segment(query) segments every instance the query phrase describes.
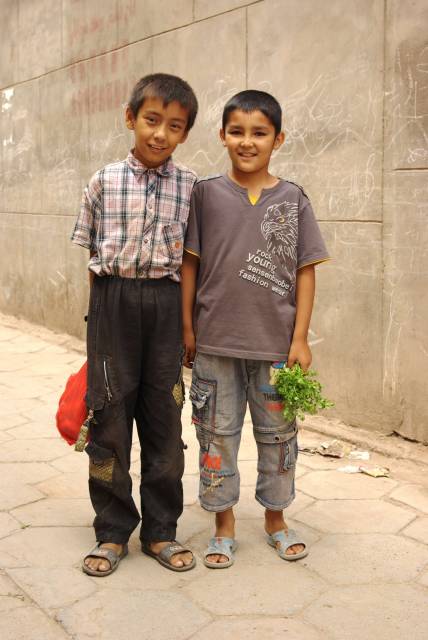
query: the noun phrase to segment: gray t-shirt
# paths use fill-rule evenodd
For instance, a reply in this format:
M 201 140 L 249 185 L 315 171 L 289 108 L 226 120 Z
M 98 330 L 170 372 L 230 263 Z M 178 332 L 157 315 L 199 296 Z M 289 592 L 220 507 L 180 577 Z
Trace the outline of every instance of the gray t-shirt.
M 250 359 L 281 360 L 287 358 L 295 322 L 295 294 L 296 272 L 300 267 L 325 261 L 329 257 L 309 201 L 302 189 L 293 183 L 282 180 L 274 187 L 263 190 L 256 204 L 251 205 L 246 190 L 235 183 L 226 175 L 199 181 L 193 189 L 188 227 L 184 249 L 200 257 L 195 310 L 195 325 L 197 350 L 203 353 Z

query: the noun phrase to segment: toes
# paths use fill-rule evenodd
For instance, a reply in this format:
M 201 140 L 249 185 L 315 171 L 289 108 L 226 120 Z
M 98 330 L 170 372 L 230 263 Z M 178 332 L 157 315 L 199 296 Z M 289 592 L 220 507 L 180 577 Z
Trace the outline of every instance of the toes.
M 183 561 L 179 556 L 175 557 L 173 556 L 171 559 L 171 564 L 176 567 L 182 567 L 183 565 Z
M 185 553 L 187 554 L 184 554 L 183 559 L 185 566 L 189 566 L 192 563 L 193 559 L 193 554 L 189 553 Z
M 303 551 L 305 547 L 305 546 L 301 544 L 296 544 L 298 545 L 293 545 L 287 549 L 286 554 L 287 555 L 294 555 L 299 553 Z
M 219 561 L 219 557 L 221 557 L 217 554 L 211 554 L 213 555 L 208 555 L 207 558 L 208 562 L 215 563 L 216 563 Z

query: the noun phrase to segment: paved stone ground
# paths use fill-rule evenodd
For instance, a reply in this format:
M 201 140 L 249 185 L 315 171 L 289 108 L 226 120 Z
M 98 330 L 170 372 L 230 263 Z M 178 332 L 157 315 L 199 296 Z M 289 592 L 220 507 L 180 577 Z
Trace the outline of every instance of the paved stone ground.
M 303 533 L 310 546 L 310 556 L 296 564 L 281 561 L 264 541 L 262 511 L 253 498 L 256 473 L 256 451 L 249 422 L 246 426 L 240 454 L 242 494 L 237 514 L 239 548 L 233 568 L 211 572 L 199 561 L 195 570 L 184 574 L 169 572 L 140 552 L 136 533 L 130 541 L 130 554 L 115 574 L 105 579 L 89 578 L 80 571 L 81 555 L 93 545 L 91 506 L 87 494 L 87 456 L 74 451 L 57 436 L 54 419 L 58 397 L 69 374 L 77 370 L 84 359 L 81 342 L 2 316 L 0 320 L 0 637 L 4 640 L 57 640 L 71 638 L 79 640 L 174 640 L 218 638 L 225 640 L 273 640 L 283 636 L 289 640 L 397 640 L 403 637 L 419 640 L 428 638 L 428 496 L 426 466 L 420 460 L 400 460 L 373 453 L 370 462 L 390 467 L 392 477 L 381 479 L 340 473 L 337 467 L 355 463 L 300 454 L 297 472 L 298 497 L 288 511 L 288 522 Z M 199 557 L 212 530 L 210 518 L 197 504 L 197 446 L 190 422 L 189 402 L 184 410 L 184 432 L 188 446 L 184 482 L 186 508 L 179 527 L 179 540 L 191 544 Z M 300 443 L 306 445 L 317 444 L 327 436 L 302 429 Z M 138 486 L 138 443 L 134 443 L 132 473 Z M 413 445 L 416 459 L 422 447 Z

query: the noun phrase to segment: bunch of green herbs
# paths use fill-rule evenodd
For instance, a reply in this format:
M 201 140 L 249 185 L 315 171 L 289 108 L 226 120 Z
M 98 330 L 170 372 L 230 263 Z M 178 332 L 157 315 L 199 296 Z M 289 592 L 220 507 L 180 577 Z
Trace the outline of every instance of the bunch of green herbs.
M 275 370 L 275 385 L 278 393 L 284 401 L 284 407 L 283 414 L 286 420 L 291 421 L 297 417 L 304 421 L 306 413 L 315 414 L 320 410 L 334 406 L 335 404 L 322 396 L 322 387 L 319 381 L 316 380 L 317 372 L 313 370 L 303 371 L 297 362 L 292 368 L 286 368 Z

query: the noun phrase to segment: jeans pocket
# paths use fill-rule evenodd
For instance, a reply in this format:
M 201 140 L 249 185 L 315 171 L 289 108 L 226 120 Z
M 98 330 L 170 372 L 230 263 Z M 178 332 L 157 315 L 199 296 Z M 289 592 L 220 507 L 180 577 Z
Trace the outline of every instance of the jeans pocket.
M 293 438 L 285 442 L 281 443 L 280 462 L 279 469 L 280 473 L 287 471 L 295 467 L 297 461 L 298 453 L 298 449 L 297 436 L 294 436 Z
M 254 435 L 256 442 L 264 444 L 282 444 L 296 436 L 297 432 L 297 428 L 296 421 L 294 420 L 289 423 L 284 423 L 278 427 L 266 427 L 257 425 L 253 427 Z
M 211 431 L 215 430 L 216 407 L 217 385 L 217 381 L 206 380 L 199 378 L 193 380 L 190 390 L 189 395 L 192 405 L 192 422 L 197 425 Z

